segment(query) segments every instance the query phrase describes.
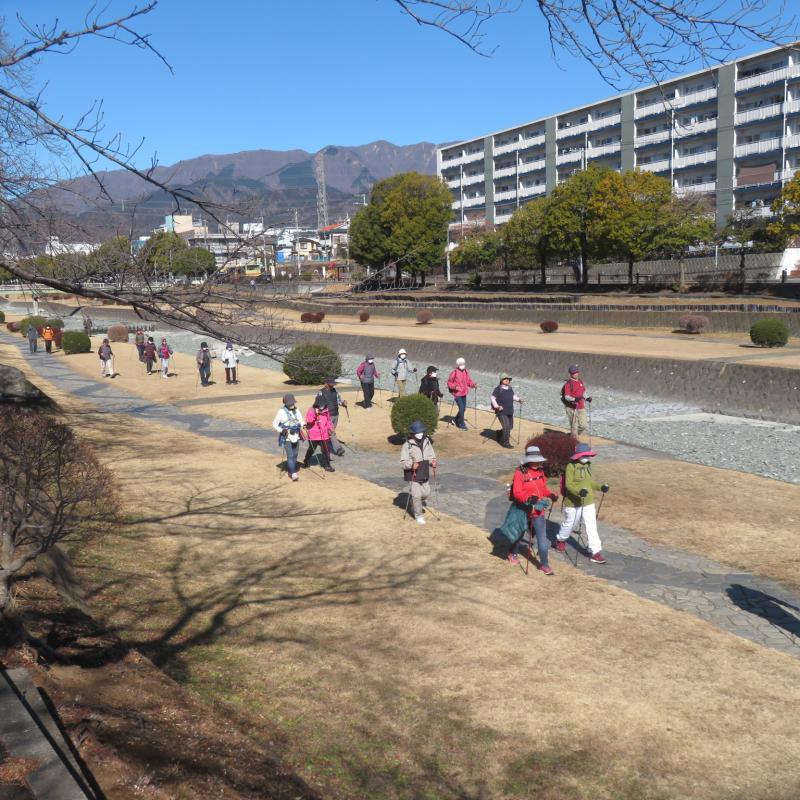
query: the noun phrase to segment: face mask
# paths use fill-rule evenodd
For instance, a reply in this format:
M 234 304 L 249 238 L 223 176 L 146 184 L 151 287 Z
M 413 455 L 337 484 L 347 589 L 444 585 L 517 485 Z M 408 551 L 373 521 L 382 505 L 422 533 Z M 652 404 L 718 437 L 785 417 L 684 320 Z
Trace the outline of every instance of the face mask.
M 422 440 L 424 436 L 424 433 L 416 433 L 415 435 L 414 433 L 414 438 L 418 440 Z
M 373 364 L 374 362 L 374 360 L 372 359 L 370 359 L 366 362 L 369 364 Z
M 459 370 L 464 371 L 465 369 L 465 365 L 459 365 L 458 368 Z
M 586 464 L 590 463 L 590 459 L 588 458 L 580 458 L 579 461 L 582 464 Z
M 429 374 L 431 378 L 435 378 L 437 377 L 437 373 L 435 372 Z
M 399 357 L 401 360 L 405 360 L 406 359 L 406 355 L 404 354 L 400 354 Z

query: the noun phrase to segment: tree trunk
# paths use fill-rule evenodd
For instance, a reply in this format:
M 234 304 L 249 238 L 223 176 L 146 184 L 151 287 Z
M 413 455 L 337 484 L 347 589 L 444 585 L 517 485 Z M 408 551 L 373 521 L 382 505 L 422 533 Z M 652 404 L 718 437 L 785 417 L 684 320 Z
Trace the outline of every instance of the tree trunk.
M 629 256 L 628 265 L 628 285 L 629 289 L 632 289 L 634 284 L 634 260 L 633 256 Z
M 395 288 L 400 288 L 402 284 L 402 267 L 400 263 L 395 263 Z
M 11 583 L 12 573 L 6 570 L 0 570 L 0 620 L 5 619 L 10 608 L 11 604 Z
M 588 255 L 588 242 L 585 234 L 582 234 L 580 238 L 581 262 L 581 269 L 582 273 L 581 278 L 581 285 L 585 287 L 588 283 L 589 272 Z
M 541 281 L 542 285 L 546 285 L 547 280 L 546 271 L 547 258 L 545 254 L 540 254 L 540 267 Z

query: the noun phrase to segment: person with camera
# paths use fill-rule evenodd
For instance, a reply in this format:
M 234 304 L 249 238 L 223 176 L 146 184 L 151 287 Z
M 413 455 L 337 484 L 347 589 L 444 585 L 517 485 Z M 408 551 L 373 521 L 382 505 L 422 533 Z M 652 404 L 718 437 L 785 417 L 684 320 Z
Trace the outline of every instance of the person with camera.
M 278 442 L 285 452 L 287 471 L 292 481 L 297 481 L 299 476 L 297 463 L 300 444 L 304 437 L 302 416 L 297 408 L 296 400 L 293 394 L 287 392 L 282 399 L 283 405 L 278 411 L 273 422 L 273 428 L 279 433 Z

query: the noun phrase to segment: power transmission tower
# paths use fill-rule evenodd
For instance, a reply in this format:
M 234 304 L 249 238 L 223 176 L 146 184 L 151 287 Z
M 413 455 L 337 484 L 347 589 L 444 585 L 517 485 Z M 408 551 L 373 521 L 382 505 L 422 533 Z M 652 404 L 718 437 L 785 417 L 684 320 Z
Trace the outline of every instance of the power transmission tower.
M 313 165 L 317 188 L 317 211 L 318 231 L 328 226 L 328 213 L 325 172 L 324 159 L 324 152 L 320 151 L 314 156 Z

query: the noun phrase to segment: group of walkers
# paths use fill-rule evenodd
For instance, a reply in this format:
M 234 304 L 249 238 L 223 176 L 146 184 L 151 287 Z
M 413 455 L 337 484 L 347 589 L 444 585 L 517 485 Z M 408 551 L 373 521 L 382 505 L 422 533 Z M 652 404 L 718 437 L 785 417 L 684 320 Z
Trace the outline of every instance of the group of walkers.
M 29 349 L 31 353 L 38 353 L 38 346 L 39 332 L 36 326 L 32 324 L 28 324 L 26 335 L 29 345 Z M 56 337 L 55 329 L 49 325 L 45 325 L 42 330 L 41 337 L 45 344 L 46 353 L 52 353 L 52 347 Z

